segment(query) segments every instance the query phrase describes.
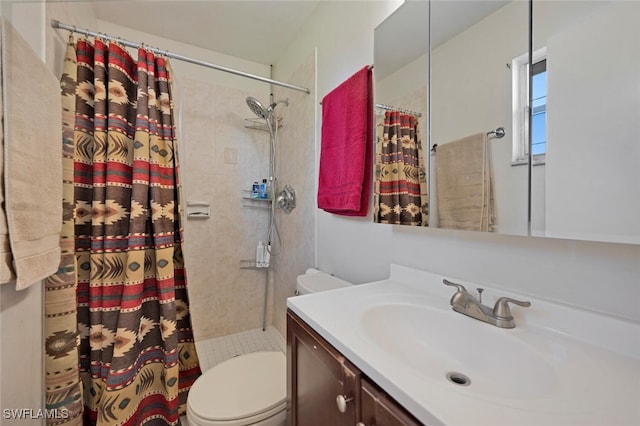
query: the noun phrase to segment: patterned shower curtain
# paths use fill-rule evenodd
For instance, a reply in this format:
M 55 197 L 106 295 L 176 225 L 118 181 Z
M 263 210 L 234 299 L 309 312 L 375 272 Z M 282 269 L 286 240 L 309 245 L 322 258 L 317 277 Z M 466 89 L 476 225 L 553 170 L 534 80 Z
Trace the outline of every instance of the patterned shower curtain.
M 374 221 L 380 223 L 428 226 L 428 193 L 426 175 L 426 169 L 417 127 L 417 119 L 412 115 L 404 114 L 397 111 L 385 111 L 383 122 L 377 130 L 374 211 Z
M 45 279 L 45 388 L 46 408 L 53 414 L 47 416 L 47 425 L 64 425 L 73 426 L 82 424 L 82 388 L 80 382 L 78 358 L 77 306 L 76 297 L 77 284 L 74 233 L 74 147 L 75 97 L 77 65 L 73 39 L 70 35 L 63 66 L 63 76 L 61 80 L 62 113 L 63 217 L 60 242 L 61 252 L 61 259 L 57 273 Z
M 184 412 L 188 391 L 200 372 L 191 326 L 182 248 L 182 236 L 177 154 L 168 62 L 143 48 L 139 48 L 137 62 L 120 45 L 95 39 L 93 46 L 87 40 L 78 40 L 75 52 L 77 63 L 76 76 L 66 71 L 62 78 L 64 91 L 75 87 L 75 118 L 73 144 L 73 207 L 75 256 L 78 347 L 68 342 L 69 354 L 77 350 L 75 359 L 80 371 L 84 424 L 113 425 L 177 424 L 179 414 Z M 57 325 L 55 318 L 48 318 L 47 333 L 55 332 L 56 327 L 69 332 L 67 325 Z M 51 409 L 65 398 L 51 396 L 48 392 L 47 408 Z M 51 368 L 47 363 L 47 376 L 61 370 L 61 365 Z

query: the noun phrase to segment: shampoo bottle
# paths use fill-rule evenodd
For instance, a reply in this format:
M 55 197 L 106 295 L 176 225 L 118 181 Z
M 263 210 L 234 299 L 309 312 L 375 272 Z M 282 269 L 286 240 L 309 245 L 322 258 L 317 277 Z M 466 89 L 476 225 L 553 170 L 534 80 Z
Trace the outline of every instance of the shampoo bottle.
M 262 266 L 268 268 L 270 264 L 271 247 L 270 242 L 264 247 L 263 254 L 263 259 Z
M 263 244 L 263 241 L 259 241 L 257 246 L 256 249 L 256 267 L 263 267 L 265 248 Z
M 261 185 L 260 183 L 259 192 L 259 198 L 264 199 L 268 198 L 267 191 L 267 179 L 263 179 Z
M 272 199 L 273 193 L 272 179 L 269 179 L 266 185 L 266 198 L 268 199 Z

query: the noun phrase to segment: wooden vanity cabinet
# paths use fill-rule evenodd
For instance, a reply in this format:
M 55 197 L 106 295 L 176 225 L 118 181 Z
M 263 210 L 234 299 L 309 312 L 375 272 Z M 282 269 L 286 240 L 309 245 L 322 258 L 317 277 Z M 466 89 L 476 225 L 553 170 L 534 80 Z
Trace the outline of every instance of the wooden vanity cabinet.
M 361 404 L 361 416 L 359 426 L 410 426 L 422 424 L 410 414 L 401 406 L 376 385 L 367 378 L 363 376 L 361 380 L 360 392 Z
M 288 407 L 290 424 L 300 426 L 352 426 L 356 424 L 357 404 L 356 393 L 359 383 L 359 372 L 337 351 L 299 318 L 289 311 L 287 318 L 287 355 L 288 371 L 287 390 L 289 402 Z M 341 394 L 345 401 L 344 413 L 339 410 L 336 399 Z
M 302 320 L 289 310 L 287 314 L 287 361 L 288 377 L 287 384 L 289 424 L 295 426 L 404 426 L 422 425 L 417 420 L 365 376 L 339 352 Z

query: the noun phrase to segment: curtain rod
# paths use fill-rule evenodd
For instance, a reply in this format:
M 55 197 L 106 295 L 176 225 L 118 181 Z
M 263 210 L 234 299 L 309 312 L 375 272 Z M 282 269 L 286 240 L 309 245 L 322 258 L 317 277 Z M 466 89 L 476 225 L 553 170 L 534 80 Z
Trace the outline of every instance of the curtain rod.
M 147 49 L 155 53 L 163 55 L 167 57 L 217 70 L 275 85 L 303 92 L 310 94 L 310 90 L 306 88 L 252 74 L 226 67 L 185 56 L 156 48 L 148 47 L 147 45 Z M 88 36 L 95 37 L 115 41 L 125 46 L 135 48 L 139 47 L 144 44 L 133 42 L 117 37 L 110 36 L 103 33 L 94 32 L 87 29 L 79 28 L 75 26 L 62 23 L 57 20 L 51 20 L 51 25 L 53 28 L 66 30 Z
M 419 112 L 416 112 L 411 110 L 405 109 L 383 104 L 376 103 L 375 106 L 376 108 L 384 110 L 397 111 L 401 113 L 412 115 L 419 118 L 423 115 Z

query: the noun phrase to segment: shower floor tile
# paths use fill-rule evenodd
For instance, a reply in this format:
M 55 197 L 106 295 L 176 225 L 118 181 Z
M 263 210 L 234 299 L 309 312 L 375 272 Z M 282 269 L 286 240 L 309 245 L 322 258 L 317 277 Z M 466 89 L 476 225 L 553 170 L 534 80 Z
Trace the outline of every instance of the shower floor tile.
M 265 331 L 258 329 L 252 330 L 206 340 L 200 342 L 196 342 L 196 349 L 197 349 L 202 371 L 206 371 L 219 363 L 236 356 L 248 353 L 260 351 L 277 351 L 286 352 L 286 344 L 285 340 L 274 327 L 269 326 Z

